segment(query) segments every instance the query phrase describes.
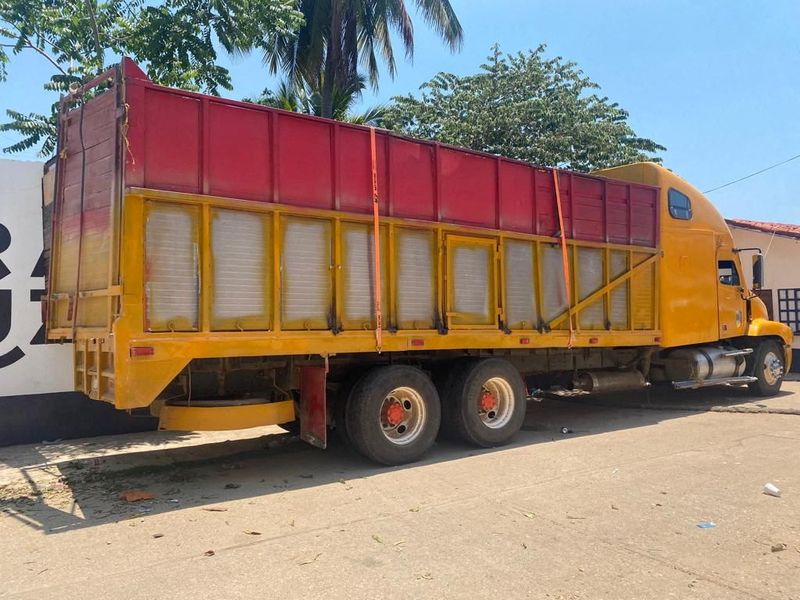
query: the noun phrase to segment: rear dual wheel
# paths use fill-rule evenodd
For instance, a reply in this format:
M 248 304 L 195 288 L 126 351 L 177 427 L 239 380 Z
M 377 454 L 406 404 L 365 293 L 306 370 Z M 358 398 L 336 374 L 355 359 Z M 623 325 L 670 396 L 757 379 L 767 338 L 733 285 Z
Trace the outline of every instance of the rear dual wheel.
M 374 461 L 388 465 L 406 464 L 417 460 L 428 451 L 435 441 L 441 421 L 441 408 L 437 390 L 427 375 L 417 368 L 403 365 L 393 365 L 373 369 L 357 382 L 349 395 L 341 415 L 344 425 L 344 435 L 360 453 Z
M 361 454 L 378 463 L 396 465 L 414 462 L 423 456 L 432 446 L 441 427 L 445 434 L 482 447 L 498 446 L 508 443 L 521 427 L 525 417 L 526 389 L 518 370 L 506 360 L 491 358 L 453 363 L 445 376 L 439 379 L 442 401 L 436 387 L 425 373 L 411 366 L 397 365 L 374 368 L 361 378 L 350 391 L 345 402 L 337 406 L 336 425 L 342 437 L 351 443 Z
M 451 371 L 442 386 L 443 405 L 442 430 L 444 434 L 478 446 L 487 447 L 503 445 L 509 442 L 522 426 L 525 417 L 527 393 L 525 385 L 517 369 L 506 360 L 494 358 L 465 361 Z

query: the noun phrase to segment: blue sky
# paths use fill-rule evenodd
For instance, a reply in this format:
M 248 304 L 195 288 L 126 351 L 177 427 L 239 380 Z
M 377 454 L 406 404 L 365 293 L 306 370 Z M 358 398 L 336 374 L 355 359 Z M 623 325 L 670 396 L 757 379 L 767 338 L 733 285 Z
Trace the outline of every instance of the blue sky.
M 576 61 L 587 75 L 602 86 L 602 92 L 630 112 L 630 122 L 639 135 L 652 138 L 669 149 L 662 155 L 665 165 L 705 191 L 800 153 L 800 3 L 795 0 L 752 1 L 748 0 L 618 0 L 612 1 L 452 0 L 466 33 L 462 52 L 451 55 L 421 19 L 416 17 L 416 51 L 413 63 L 400 60 L 396 79 L 383 78 L 379 92 L 364 95 L 363 104 L 384 102 L 394 95 L 417 91 L 420 84 L 442 70 L 465 75 L 476 71 L 496 41 L 504 51 L 513 52 L 547 44 L 549 54 Z M 725 216 L 800 224 L 800 159 L 709 195 Z M 17 57 L 11 67 L 9 81 L 0 85 L 0 110 L 45 111 L 54 98 L 41 91 L 41 82 L 50 75 L 46 62 L 32 53 Z M 231 68 L 235 89 L 227 95 L 238 99 L 275 85 L 255 55 L 223 61 Z M 14 140 L 8 133 L 0 133 L 3 146 Z M 36 159 L 34 152 L 16 157 Z

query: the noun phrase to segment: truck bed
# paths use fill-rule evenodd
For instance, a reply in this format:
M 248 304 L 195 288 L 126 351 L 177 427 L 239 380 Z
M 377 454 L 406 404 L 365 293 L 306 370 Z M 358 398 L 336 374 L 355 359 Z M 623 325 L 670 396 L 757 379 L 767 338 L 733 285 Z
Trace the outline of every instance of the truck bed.
M 47 338 L 76 340 L 76 388 L 122 407 L 146 406 L 192 358 L 372 352 L 376 351 L 371 129 L 155 85 L 128 59 L 92 84 L 107 88 L 79 108 L 63 111 L 60 125 Z M 517 161 L 378 131 L 376 136 L 384 351 L 650 345 L 658 342 L 659 188 L 538 167 Z M 567 238 L 571 303 L 567 302 L 561 233 Z M 554 181 L 558 181 L 564 229 L 560 231 Z

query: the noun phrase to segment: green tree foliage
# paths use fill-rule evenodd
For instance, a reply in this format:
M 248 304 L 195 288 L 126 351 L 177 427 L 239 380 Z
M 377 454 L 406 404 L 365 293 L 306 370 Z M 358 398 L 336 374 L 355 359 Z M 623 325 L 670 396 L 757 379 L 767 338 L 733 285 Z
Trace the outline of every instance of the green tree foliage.
M 220 89 L 232 89 L 229 72 L 217 64 L 217 46 L 230 53 L 274 46 L 276 38 L 289 39 L 302 22 L 302 15 L 296 8 L 296 0 L 165 0 L 157 3 L 147 0 L 0 0 L 0 82 L 7 77 L 6 65 L 21 52 L 35 52 L 51 66 L 52 76 L 44 85 L 44 90 L 64 94 L 69 88 L 101 72 L 109 62 L 123 55 L 130 56 L 144 67 L 151 78 L 158 83 L 217 94 Z M 18 152 L 37 146 L 43 156 L 50 155 L 55 147 L 55 118 L 57 103 L 49 115 L 7 111 L 10 122 L 0 125 L 0 131 L 16 132 L 22 139 L 3 151 Z
M 283 70 L 295 84 L 314 87 L 318 81 L 322 82 L 319 90 L 322 116 L 332 117 L 335 91 L 345 89 L 357 75 L 359 66 L 363 67 L 371 84 L 376 87 L 379 79 L 379 56 L 381 56 L 391 77 L 395 75 L 396 63 L 392 40 L 394 35 L 401 42 L 407 58 L 413 57 L 414 49 L 413 24 L 404 0 L 300 0 L 300 8 L 304 17 L 304 24 L 294 38 L 279 37 L 276 44 L 265 53 L 265 59 L 273 73 Z M 434 28 L 452 49 L 459 49 L 463 36 L 462 28 L 449 0 L 414 0 L 425 21 Z
M 246 101 L 290 111 L 317 116 L 322 116 L 322 96 L 321 91 L 322 85 L 321 76 L 315 86 L 311 86 L 306 83 L 297 83 L 289 80 L 283 81 L 275 91 L 267 89 L 257 99 L 243 99 Z M 385 109 L 384 105 L 373 106 L 360 113 L 352 113 L 351 108 L 354 103 L 361 95 L 366 86 L 366 79 L 360 75 L 356 75 L 342 88 L 334 88 L 332 102 L 332 113 L 331 118 L 341 121 L 365 125 L 380 126 L 384 117 Z
M 555 166 L 585 171 L 643 160 L 658 160 L 653 154 L 666 149 L 654 141 L 637 136 L 627 121 L 629 114 L 617 104 L 598 94 L 599 86 L 584 75 L 574 62 L 565 61 L 559 57 L 546 59 L 544 45 L 532 51 L 503 55 L 496 45 L 478 74 L 461 77 L 448 73 L 441 73 L 421 86 L 421 96 L 396 97 L 386 111 L 384 126 L 415 137 L 443 142 L 522 160 L 544 166 Z

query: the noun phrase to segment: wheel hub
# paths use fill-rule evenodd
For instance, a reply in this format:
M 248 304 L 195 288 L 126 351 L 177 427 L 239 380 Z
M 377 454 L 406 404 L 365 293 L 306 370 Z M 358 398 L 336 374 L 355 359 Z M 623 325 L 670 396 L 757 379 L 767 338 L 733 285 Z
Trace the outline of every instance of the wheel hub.
M 393 443 L 399 445 L 405 445 L 414 441 L 423 432 L 427 417 L 424 400 L 418 391 L 410 387 L 402 387 L 394 388 L 384 399 L 380 409 L 378 421 L 384 436 Z
M 386 410 L 386 421 L 389 425 L 393 427 L 403 422 L 405 415 L 405 410 L 403 406 L 398 402 L 389 405 Z
M 772 352 L 768 352 L 764 361 L 764 372 L 765 378 L 768 384 L 773 385 L 783 376 L 783 364 L 779 357 Z
M 502 377 L 493 377 L 484 382 L 477 404 L 478 414 L 483 424 L 492 429 L 498 429 L 504 427 L 509 421 L 514 413 L 515 399 L 514 392 L 510 383 Z
M 498 401 L 494 394 L 488 390 L 484 390 L 481 397 L 480 402 L 480 409 L 485 412 L 492 411 L 497 408 Z

